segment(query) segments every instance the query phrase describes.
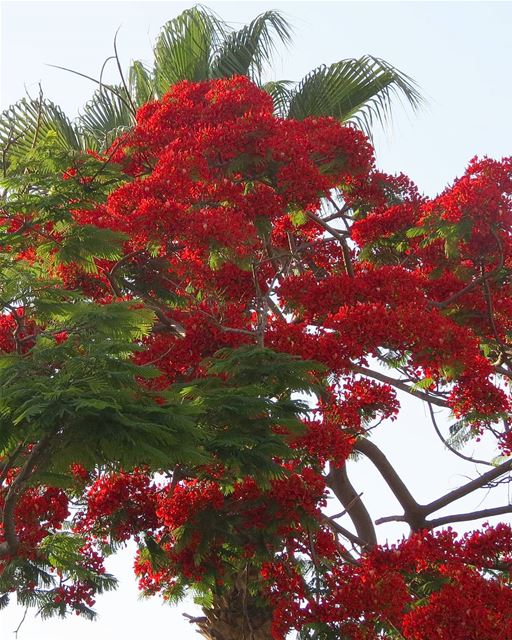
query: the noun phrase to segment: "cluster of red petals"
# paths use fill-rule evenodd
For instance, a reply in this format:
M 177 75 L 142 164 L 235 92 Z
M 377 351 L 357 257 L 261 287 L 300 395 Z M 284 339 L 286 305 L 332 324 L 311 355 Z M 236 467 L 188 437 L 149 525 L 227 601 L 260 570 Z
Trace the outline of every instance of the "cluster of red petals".
M 102 475 L 95 480 L 89 487 L 86 495 L 87 501 L 87 508 L 85 512 L 80 512 L 75 519 L 75 531 L 82 533 L 91 532 L 100 537 L 108 535 L 118 541 L 125 541 L 141 532 L 154 529 L 157 525 L 157 521 L 155 513 L 158 489 L 152 482 L 147 473 L 137 470 L 130 473 L 117 473 Z
M 46 536 L 60 530 L 63 523 L 69 515 L 69 499 L 63 490 L 53 487 L 42 487 L 29 488 L 24 492 L 16 506 L 15 517 L 16 532 L 19 539 L 20 546 L 19 553 L 24 557 L 34 559 L 37 555 L 37 546 Z M 3 526 L 0 522 L 0 543 L 5 540 Z M 5 495 L 0 494 L 0 511 L 4 507 Z M 7 479 L 8 484 L 13 479 L 15 469 Z
M 207 573 L 221 577 L 225 569 L 223 564 L 229 556 L 235 563 L 237 557 L 253 557 L 257 554 L 269 558 L 280 549 L 285 538 L 290 546 L 304 551 L 299 540 L 305 536 L 303 526 L 305 518 L 319 518 L 321 507 L 325 506 L 325 479 L 309 467 L 297 472 L 290 467 L 285 477 L 271 481 L 269 488 L 263 489 L 250 477 L 236 483 L 229 492 L 221 490 L 218 483 L 211 480 L 192 480 L 169 487 L 160 494 L 156 511 L 159 524 L 157 535 L 167 555 L 167 566 L 155 569 L 149 561 L 140 555 L 135 566 L 141 588 L 151 593 L 170 591 L 181 576 L 192 583 L 201 581 Z
M 94 585 L 87 581 L 78 579 L 71 584 L 66 584 L 63 580 L 53 593 L 53 601 L 58 605 L 68 607 L 78 615 L 80 615 L 84 605 L 91 608 L 95 603 L 95 589 Z M 101 575 L 105 573 L 104 560 L 103 556 L 97 551 L 91 543 L 87 542 L 79 549 L 81 569 L 88 571 L 97 575 Z
M 512 632 L 512 607 L 508 582 L 482 573 L 512 563 L 512 531 L 509 526 L 501 524 L 458 538 L 451 530 L 438 533 L 419 532 L 392 547 L 377 547 L 357 564 L 343 563 L 340 558 L 323 577 L 325 581 L 321 597 L 315 596 L 286 556 L 262 567 L 262 577 L 268 581 L 271 599 L 275 607 L 273 638 L 281 640 L 292 630 L 323 623 L 343 636 L 357 640 L 382 638 L 378 630 L 399 631 L 406 640 L 422 640 L 427 637 L 437 640 L 487 640 L 491 638 L 508 639 Z

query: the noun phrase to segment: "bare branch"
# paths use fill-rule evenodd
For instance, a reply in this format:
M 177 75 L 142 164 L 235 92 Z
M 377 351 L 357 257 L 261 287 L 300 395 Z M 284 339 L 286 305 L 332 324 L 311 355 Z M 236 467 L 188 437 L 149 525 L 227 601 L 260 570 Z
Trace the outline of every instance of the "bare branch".
M 379 518 L 374 521 L 375 524 L 378 525 L 390 522 L 407 522 L 405 515 L 393 515 L 391 516 L 387 516 Z
M 377 446 L 367 439 L 359 439 L 354 446 L 354 450 L 361 452 L 374 464 L 404 510 L 403 520 L 408 522 L 413 530 L 421 529 L 424 525 L 423 508 L 414 498 L 387 458 Z
M 306 216 L 315 222 L 330 234 L 338 240 L 343 241 L 347 238 L 349 233 L 335 229 L 330 225 L 325 222 L 322 218 L 311 212 L 307 212 Z
M 450 452 L 464 460 L 477 464 L 481 464 L 489 466 L 493 466 L 491 463 L 484 460 L 476 459 L 465 455 L 461 453 L 451 446 L 443 436 L 438 426 L 435 418 L 435 414 L 432 407 L 430 402 L 427 403 L 429 410 L 433 426 L 436 433 L 439 438 L 444 445 Z
M 340 501 L 355 526 L 358 538 L 362 541 L 364 546 L 371 547 L 377 544 L 377 540 L 375 530 L 370 516 L 360 496 L 355 490 L 348 477 L 346 465 L 340 468 L 331 467 L 326 480 L 329 487 Z
M 471 493 L 477 489 L 484 487 L 487 483 L 491 482 L 508 472 L 512 470 L 512 458 L 483 474 L 477 478 L 454 490 L 446 494 L 440 498 L 424 506 L 424 513 L 429 514 L 434 512 Z
M 512 505 L 507 505 L 505 506 L 492 508 L 466 513 L 462 513 L 443 516 L 433 520 L 427 521 L 428 528 L 433 528 L 457 522 L 461 522 L 481 519 L 508 513 L 512 513 Z

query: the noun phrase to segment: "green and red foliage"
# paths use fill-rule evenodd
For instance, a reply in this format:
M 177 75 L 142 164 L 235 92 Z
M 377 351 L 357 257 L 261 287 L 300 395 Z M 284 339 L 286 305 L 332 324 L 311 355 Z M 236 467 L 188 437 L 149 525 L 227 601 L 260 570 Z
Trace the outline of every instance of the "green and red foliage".
M 510 596 L 511 528 L 503 523 L 460 537 L 428 516 L 457 499 L 449 494 L 425 507 L 397 488 L 411 536 L 391 546 L 379 546 L 354 516 L 355 535 L 324 514 L 329 488 L 351 512 L 339 483 L 348 456 L 355 450 L 376 459 L 367 436 L 376 423 L 394 419 L 400 410 L 395 388 L 450 410 L 469 439 L 489 432 L 505 457 L 511 450 L 509 377 L 511 373 L 512 160 L 473 159 L 465 174 L 434 199 L 423 198 L 405 176 L 391 177 L 376 170 L 372 146 L 363 134 L 330 118 L 285 119 L 274 116 L 272 98 L 244 77 L 196 83 L 182 82 L 139 110 L 135 129 L 119 138 L 105 155 L 59 155 L 49 141 L 27 158 L 25 170 L 5 179 L 8 196 L 1 212 L 3 289 L 0 321 L 2 470 L 0 544 L 1 589 L 37 602 L 45 613 L 89 613 L 95 593 L 114 584 L 103 568 L 102 554 L 133 538 L 140 545 L 134 568 L 144 592 L 175 600 L 191 587 L 207 603 L 251 572 L 250 598 L 271 609 L 273 638 L 280 640 L 293 630 L 314 638 L 480 640 L 512 638 L 512 600 Z M 509 473 L 509 459 L 461 490 L 463 495 Z M 309 406 L 296 397 L 297 391 L 316 395 Z M 385 364 L 402 377 L 381 372 Z

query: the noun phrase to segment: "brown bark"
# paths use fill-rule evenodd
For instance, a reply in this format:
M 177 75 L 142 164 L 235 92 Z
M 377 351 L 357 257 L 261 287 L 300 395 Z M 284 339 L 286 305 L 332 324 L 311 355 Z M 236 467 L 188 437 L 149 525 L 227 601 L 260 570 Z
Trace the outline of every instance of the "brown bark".
M 368 547 L 372 547 L 377 544 L 377 539 L 372 520 L 360 496 L 355 490 L 348 477 L 346 465 L 340 468 L 331 467 L 326 479 L 327 484 L 339 500 L 354 524 L 359 539 Z
M 249 569 L 241 572 L 237 578 L 233 587 L 222 595 L 216 596 L 212 607 L 203 609 L 204 616 L 190 620 L 197 625 L 199 633 L 208 640 L 272 640 L 271 629 L 272 609 L 260 599 L 249 593 L 250 580 L 256 578 Z
M 248 602 L 247 611 L 243 611 L 241 603 L 231 598 L 219 598 L 212 608 L 204 611 L 205 615 L 196 621 L 199 633 L 208 640 L 271 640 L 271 610 L 260 608 L 252 608 Z

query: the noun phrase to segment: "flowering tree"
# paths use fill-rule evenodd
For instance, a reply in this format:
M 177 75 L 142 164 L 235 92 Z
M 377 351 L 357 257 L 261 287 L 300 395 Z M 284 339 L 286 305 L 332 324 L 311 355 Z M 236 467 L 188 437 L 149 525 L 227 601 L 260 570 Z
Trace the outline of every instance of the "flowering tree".
M 139 543 L 135 568 L 143 593 L 175 601 L 192 590 L 205 614 L 191 621 L 211 640 L 282 639 L 295 629 L 303 638 L 397 638 L 453 640 L 509 639 L 512 635 L 512 610 L 509 581 L 512 541 L 509 525 L 483 526 L 459 538 L 448 525 L 510 513 L 511 506 L 443 516 L 435 513 L 472 492 L 504 479 L 511 469 L 508 388 L 511 367 L 509 350 L 512 160 L 472 160 L 466 173 L 434 200 L 423 198 L 405 176 L 391 177 L 375 169 L 372 147 L 363 133 L 327 117 L 282 118 L 275 114 L 272 98 L 245 77 L 181 83 L 139 109 L 135 129 L 117 138 L 105 153 L 63 150 L 54 133 L 4 167 L 0 254 L 0 448 L 1 464 L 0 593 L 4 605 L 12 592 L 46 616 L 73 612 L 92 617 L 95 594 L 116 585 L 104 569 L 103 558 L 129 539 Z M 381 450 L 371 440 L 371 430 L 399 413 L 396 389 L 453 412 L 451 432 L 464 442 L 492 433 L 501 461 L 476 460 L 486 471 L 426 505 L 418 503 Z M 390 518 L 408 523 L 411 535 L 392 546 L 378 545 L 374 525 L 345 468 L 352 451 L 369 458 L 395 495 L 404 512 Z M 328 491 L 337 498 L 353 525 L 347 529 L 325 510 Z

